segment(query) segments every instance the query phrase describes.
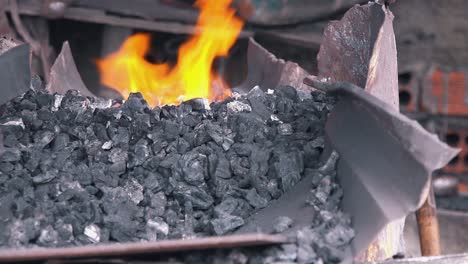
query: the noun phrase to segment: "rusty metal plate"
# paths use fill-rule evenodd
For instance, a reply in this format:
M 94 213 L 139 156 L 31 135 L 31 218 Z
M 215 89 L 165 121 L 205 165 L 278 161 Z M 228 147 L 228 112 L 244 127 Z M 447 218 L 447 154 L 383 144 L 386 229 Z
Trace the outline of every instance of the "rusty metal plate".
M 346 81 L 357 85 L 360 87 L 365 87 L 369 69 L 369 62 L 371 57 L 374 44 L 385 16 L 381 11 L 381 6 L 376 4 L 355 6 L 348 11 L 340 21 L 331 21 L 325 30 L 321 47 L 317 57 L 318 63 L 319 77 L 328 78 L 332 81 Z
M 23 44 L 10 49 L 2 54 L 0 57 L 0 81 L 1 85 L 0 90 L 0 105 L 21 94 L 27 91 L 30 87 L 29 49 L 29 45 Z
M 310 94 L 310 89 L 307 85 L 303 84 L 303 79 L 309 74 L 296 63 L 290 61 L 286 61 L 278 58 L 259 44 L 251 37 L 249 41 L 247 53 L 247 60 L 248 74 L 246 79 L 239 87 L 235 87 L 234 90 L 240 92 L 249 92 L 254 86 L 259 86 L 262 90 L 273 89 L 281 85 L 289 85 L 296 88 L 301 94 Z
M 330 114 L 326 126 L 327 139 L 331 147 L 340 153 L 340 159 L 338 163 L 338 176 L 344 189 L 343 209 L 353 216 L 353 224 L 357 234 L 352 244 L 353 253 L 358 254 L 368 246 L 388 223 L 402 218 L 419 208 L 426 198 L 429 190 L 430 176 L 434 170 L 441 168 L 451 160 L 459 151 L 448 146 L 416 122 L 403 115 L 391 105 L 369 94 L 359 87 L 349 83 L 325 83 L 310 79 L 306 79 L 312 86 L 340 97 L 339 102 Z
M 0 263 L 5 263 L 35 261 L 45 260 L 60 259 L 104 257 L 121 257 L 142 254 L 151 254 L 155 255 L 161 253 L 178 252 L 238 247 L 259 246 L 272 245 L 286 242 L 287 240 L 284 236 L 278 235 L 254 234 L 246 234 L 244 235 L 237 235 L 210 237 L 181 240 L 168 240 L 157 242 L 125 243 L 103 244 L 63 248 L 42 248 L 20 249 L 4 249 L 0 250 Z
M 47 86 L 47 90 L 52 94 L 54 93 L 65 94 L 69 90 L 78 90 L 82 95 L 86 96 L 95 97 L 87 88 L 83 82 L 75 64 L 68 42 L 64 42 L 61 51 L 53 65 L 50 72 L 50 80 Z

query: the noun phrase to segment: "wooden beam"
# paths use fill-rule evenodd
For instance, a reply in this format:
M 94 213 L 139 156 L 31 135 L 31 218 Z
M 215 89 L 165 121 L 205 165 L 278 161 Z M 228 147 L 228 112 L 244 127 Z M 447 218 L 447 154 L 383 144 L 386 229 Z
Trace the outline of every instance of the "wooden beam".
M 190 34 L 199 32 L 202 30 L 193 25 L 186 24 L 175 22 L 168 22 L 147 20 L 143 19 L 122 17 L 115 15 L 110 15 L 101 10 L 77 7 L 68 7 L 62 17 L 67 19 L 116 26 L 143 29 L 143 30 L 158 31 L 179 34 Z M 24 15 L 41 16 L 44 14 L 43 13 L 40 1 L 28 2 L 19 2 L 18 9 L 19 13 Z M 245 30 L 239 34 L 239 38 L 245 38 L 253 36 L 253 32 Z M 8 7 L 6 11 L 10 11 Z
M 130 16 L 134 16 L 152 20 L 179 21 L 183 23 L 194 24 L 197 20 L 199 11 L 189 4 L 183 6 L 164 3 L 159 0 L 134 0 L 130 1 L 126 0 L 113 0 L 111 5 L 108 0 L 73 0 L 73 7 L 78 7 L 94 9 Z M 37 0 L 28 0 L 32 2 Z

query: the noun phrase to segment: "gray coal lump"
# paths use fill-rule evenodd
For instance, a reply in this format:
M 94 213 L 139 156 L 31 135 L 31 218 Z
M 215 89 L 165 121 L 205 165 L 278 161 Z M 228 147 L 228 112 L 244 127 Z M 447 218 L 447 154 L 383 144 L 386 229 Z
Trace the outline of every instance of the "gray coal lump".
M 329 112 L 333 107 L 334 99 L 319 92 L 311 92 L 310 98 L 300 98 L 293 87 L 279 87 L 272 93 L 265 93 L 256 87 L 248 94 L 209 104 L 204 100 L 196 99 L 177 105 L 150 108 L 139 93 L 132 94 L 123 102 L 84 97 L 75 91 L 69 91 L 64 95 L 51 95 L 39 90 L 31 90 L 0 107 L 0 124 L 3 134 L 4 152 L 0 160 L 0 247 L 28 247 L 36 245 L 47 247 L 72 246 L 105 242 L 126 242 L 184 238 L 229 233 L 243 225 L 247 217 L 287 191 L 306 175 L 317 177 L 317 187 L 309 204 L 327 203 L 326 211 L 318 205 L 319 216 L 324 219 L 335 219 L 342 191 L 336 185 L 332 166 L 319 171 L 324 139 L 324 125 Z M 337 228 L 333 234 L 324 234 L 325 244 L 341 245 L 340 235 L 348 230 Z M 334 222 L 326 221 L 327 230 L 333 230 Z
M 316 219 L 308 225 L 292 230 L 294 226 L 293 220 L 286 216 L 281 216 L 274 220 L 274 232 L 281 232 L 289 237 L 289 242 L 279 246 L 252 248 L 234 248 L 219 250 L 192 252 L 167 256 L 167 263 L 245 263 L 260 264 L 297 263 L 301 264 L 322 263 L 340 263 L 346 256 L 347 247 L 355 235 L 351 225 L 350 217 L 343 213 L 339 206 L 343 193 L 336 179 L 335 165 L 338 157 L 337 153 L 333 153 L 324 164 L 313 172 L 317 180 L 312 187 L 307 203 L 316 209 L 317 215 Z M 323 202 L 317 197 L 324 186 L 329 186 L 331 192 L 327 199 Z

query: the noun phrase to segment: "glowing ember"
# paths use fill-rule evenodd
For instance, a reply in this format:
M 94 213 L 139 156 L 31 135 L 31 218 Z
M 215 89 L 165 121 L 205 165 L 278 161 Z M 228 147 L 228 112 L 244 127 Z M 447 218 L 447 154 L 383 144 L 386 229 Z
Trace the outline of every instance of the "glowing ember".
M 230 48 L 234 43 L 242 28 L 243 22 L 235 16 L 235 10 L 229 7 L 231 0 L 198 0 L 195 5 L 200 9 L 200 15 L 196 25 L 202 30 L 197 34 L 195 34 L 179 48 L 177 65 L 172 68 L 167 64 L 153 64 L 143 59 L 150 46 L 150 36 L 146 34 L 136 34 L 127 39 L 117 52 L 97 61 L 97 65 L 101 75 L 101 82 L 120 92 L 125 99 L 133 92 L 141 92 L 145 99 L 152 105 L 176 104 L 182 101 L 197 98 L 206 98 L 211 101 L 221 99 L 230 95 L 230 91 L 223 80 L 217 75 L 211 72 L 212 64 L 215 58 L 219 56 L 227 56 Z

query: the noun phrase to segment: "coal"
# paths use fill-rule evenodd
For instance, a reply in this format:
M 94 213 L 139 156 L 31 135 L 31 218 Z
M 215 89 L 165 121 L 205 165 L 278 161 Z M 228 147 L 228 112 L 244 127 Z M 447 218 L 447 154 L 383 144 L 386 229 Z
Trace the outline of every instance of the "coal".
M 244 224 L 244 220 L 240 217 L 227 214 L 222 214 L 218 218 L 211 220 L 211 224 L 216 235 L 223 235 L 227 233 L 236 229 Z
M 263 263 L 267 264 L 280 263 L 339 263 L 346 257 L 351 257 L 346 253 L 347 247 L 355 235 L 350 222 L 350 217 L 342 213 L 339 207 L 339 202 L 343 193 L 336 181 L 336 171 L 334 170 L 338 156 L 335 151 L 320 167 L 315 168 L 315 172 L 322 175 L 310 190 L 313 196 L 324 180 L 331 187 L 332 197 L 322 202 L 309 203 L 317 212 L 317 216 L 311 224 L 295 229 L 293 220 L 286 216 L 279 216 L 273 223 L 273 230 L 288 236 L 290 242 L 277 246 L 262 248 L 234 248 L 208 251 L 197 253 L 186 253 L 168 256 L 169 263 Z M 216 207 L 215 211 L 218 218 L 215 222 L 218 228 L 231 228 L 237 221 L 229 214 L 235 207 L 235 201 L 226 202 L 227 200 Z M 227 219 L 221 221 L 222 216 Z
M 109 242 L 155 241 L 170 238 L 183 238 L 227 234 L 244 225 L 248 217 L 288 191 L 304 177 L 314 177 L 314 188 L 306 203 L 317 211 L 317 219 L 303 233 L 294 235 L 296 243 L 276 249 L 278 261 L 300 261 L 339 258 L 338 254 L 353 236 L 349 218 L 341 213 L 339 204 L 343 193 L 336 181 L 335 163 L 338 157 L 335 153 L 324 163 L 320 162 L 324 147 L 324 124 L 335 99 L 318 92 L 312 92 L 309 98 L 301 99 L 293 87 L 279 87 L 274 91 L 265 93 L 257 87 L 249 93 L 209 104 L 203 99 L 193 99 L 179 105 L 150 108 L 139 93 L 133 94 L 124 102 L 85 97 L 74 91 L 69 91 L 64 95 L 51 95 L 42 90 L 32 90 L 2 106 L 0 121 L 5 146 L 0 159 L 0 221 L 0 247 L 29 247 L 37 245 L 46 247 L 67 246 Z M 278 232 L 288 232 L 294 224 L 286 215 L 278 220 L 274 229 Z M 232 253 L 231 257 L 247 260 L 252 255 Z M 303 237 L 312 232 L 318 240 L 310 241 Z
M 290 218 L 286 216 L 281 216 L 276 219 L 275 218 L 274 228 L 274 232 L 277 233 L 282 233 L 289 229 L 292 225 L 293 224 L 293 220 Z

